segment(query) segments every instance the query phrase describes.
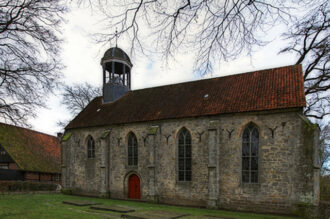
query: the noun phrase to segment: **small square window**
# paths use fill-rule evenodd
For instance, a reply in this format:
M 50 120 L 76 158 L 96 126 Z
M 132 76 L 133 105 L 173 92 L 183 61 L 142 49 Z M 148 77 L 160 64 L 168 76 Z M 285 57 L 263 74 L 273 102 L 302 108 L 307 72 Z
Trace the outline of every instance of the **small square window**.
M 0 169 L 8 169 L 9 167 L 10 166 L 6 163 L 7 164 L 0 164 Z

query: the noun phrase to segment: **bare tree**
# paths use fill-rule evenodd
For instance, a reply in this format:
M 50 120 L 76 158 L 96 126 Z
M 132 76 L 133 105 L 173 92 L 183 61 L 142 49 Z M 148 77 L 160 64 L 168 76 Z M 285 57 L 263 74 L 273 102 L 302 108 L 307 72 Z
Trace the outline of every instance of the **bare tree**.
M 328 123 L 326 126 L 325 126 L 321 129 L 320 138 L 320 152 L 319 150 L 320 156 L 321 174 L 324 175 L 330 172 L 330 167 L 329 169 L 328 163 L 330 160 L 330 127 Z
M 306 116 L 318 119 L 323 119 L 325 115 L 330 115 L 330 97 L 329 93 L 330 85 L 330 73 L 329 69 L 330 65 L 330 39 L 329 32 L 330 28 L 329 7 L 328 3 L 324 1 L 324 3 L 308 11 L 304 19 L 297 22 L 290 28 L 291 32 L 283 35 L 290 41 L 286 48 L 285 48 L 280 52 L 295 52 L 298 56 L 297 64 L 302 64 L 304 69 L 305 92 L 307 101 L 307 106 L 304 112 Z
M 6 122 L 15 124 L 28 125 L 27 118 L 35 116 L 35 108 L 45 106 L 45 96 L 56 87 L 61 76 L 60 71 L 62 68 L 59 58 L 59 51 L 60 47 L 59 30 L 63 13 L 66 12 L 66 7 L 58 0 L 31 0 L 27 1 L 19 0 L 0 0 L 0 118 Z
M 102 95 L 102 91 L 100 87 L 96 87 L 88 83 L 83 83 L 85 84 L 75 84 L 71 86 L 69 85 L 63 85 L 63 88 L 62 99 L 61 103 L 66 106 L 66 107 L 73 116 L 74 117 L 75 116 L 87 106 L 95 97 L 100 96 Z M 68 123 L 70 121 L 60 121 L 56 124 L 61 127 L 65 127 Z
M 268 0 L 264 1 L 250 0 L 226 0 L 222 1 L 214 0 L 197 0 L 193 1 L 189 0 L 182 1 L 170 0 L 163 1 L 151 0 L 110 1 L 104 0 L 95 1 L 85 0 L 78 0 L 79 4 L 86 3 L 94 8 L 98 7 L 105 15 L 107 24 L 105 33 L 96 34 L 96 38 L 98 42 L 106 42 L 115 40 L 117 36 L 127 37 L 131 43 L 131 52 L 138 50 L 144 53 L 148 53 L 151 48 L 153 52 L 161 53 L 166 59 L 172 57 L 181 50 L 193 52 L 196 54 L 195 61 L 195 70 L 202 75 L 212 71 L 214 63 L 220 60 L 226 60 L 235 58 L 243 53 L 251 53 L 254 46 L 258 46 L 266 44 L 264 36 L 268 30 L 278 22 L 286 22 L 291 19 L 290 7 L 287 4 L 288 0 Z M 118 32 L 114 31 L 117 27 Z
M 308 104 L 305 110 L 305 114 L 316 119 L 321 119 L 330 112 L 329 97 L 329 5 L 327 0 L 314 1 L 310 0 L 267 0 L 263 1 L 253 0 L 226 0 L 222 1 L 210 0 L 187 0 L 183 1 L 167 0 L 163 1 L 149 0 L 110 1 L 104 0 L 93 1 L 87 0 L 77 0 L 78 4 L 87 4 L 94 9 L 98 7 L 106 17 L 107 26 L 106 33 L 95 34 L 97 41 L 102 43 L 115 40 L 119 36 L 127 37 L 131 45 L 131 51 L 140 51 L 144 53 L 152 48 L 167 58 L 172 57 L 180 50 L 195 52 L 195 71 L 202 75 L 212 72 L 213 66 L 217 61 L 234 59 L 243 53 L 251 54 L 253 46 L 261 46 L 266 43 L 265 38 L 269 29 L 279 23 L 284 23 L 290 26 L 290 32 L 284 36 L 289 40 L 288 46 L 279 52 L 296 52 L 299 56 L 296 64 L 303 64 L 304 68 L 305 90 Z M 307 12 L 305 16 L 301 16 L 301 11 Z

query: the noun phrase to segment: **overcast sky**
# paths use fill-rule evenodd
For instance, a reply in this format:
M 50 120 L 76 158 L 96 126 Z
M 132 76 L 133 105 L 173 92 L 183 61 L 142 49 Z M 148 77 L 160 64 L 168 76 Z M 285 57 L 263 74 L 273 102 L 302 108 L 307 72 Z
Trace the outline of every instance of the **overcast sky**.
M 83 9 L 73 9 L 66 17 L 67 21 L 63 28 L 63 37 L 65 41 L 63 46 L 62 59 L 67 68 L 63 72 L 65 82 L 69 84 L 88 82 L 94 85 L 102 86 L 102 73 L 100 61 L 104 53 L 111 45 L 102 46 L 93 42 L 90 35 L 99 28 L 103 28 L 99 25 L 100 17 L 91 13 L 89 9 Z M 193 73 L 193 57 L 189 54 L 181 54 L 167 64 L 162 62 L 156 57 L 151 57 L 135 56 L 130 58 L 133 64 L 132 73 L 132 90 L 162 85 L 202 79 L 203 77 Z M 256 51 L 251 56 L 243 56 L 234 61 L 220 63 L 220 66 L 215 66 L 214 74 L 205 76 L 204 78 L 215 77 L 264 69 L 294 64 L 296 59 L 295 55 L 285 54 L 278 54 L 278 51 L 285 46 L 285 43 L 278 34 L 285 31 L 284 27 L 278 27 L 271 32 L 267 37 L 271 42 L 266 46 Z M 47 109 L 39 109 L 37 113 L 38 117 L 30 120 L 34 130 L 54 135 L 61 130 L 56 124 L 58 120 L 72 119 L 70 114 L 60 102 L 60 90 L 56 94 L 49 97 Z M 124 42 L 118 39 L 118 47 L 120 47 L 129 54 L 129 46 L 128 42 Z

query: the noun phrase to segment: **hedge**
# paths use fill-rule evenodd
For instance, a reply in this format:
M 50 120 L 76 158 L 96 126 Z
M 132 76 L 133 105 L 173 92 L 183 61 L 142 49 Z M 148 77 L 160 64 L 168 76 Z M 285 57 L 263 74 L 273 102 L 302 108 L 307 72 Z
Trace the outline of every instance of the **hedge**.
M 51 183 L 40 182 L 26 181 L 0 181 L 0 192 L 10 192 L 29 191 L 55 191 L 57 187 L 57 184 Z

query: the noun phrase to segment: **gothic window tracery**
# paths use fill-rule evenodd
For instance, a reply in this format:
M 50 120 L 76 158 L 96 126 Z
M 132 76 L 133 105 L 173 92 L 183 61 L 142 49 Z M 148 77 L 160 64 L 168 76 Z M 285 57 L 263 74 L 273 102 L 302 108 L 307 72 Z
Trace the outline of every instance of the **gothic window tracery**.
M 128 165 L 131 166 L 137 166 L 138 164 L 138 146 L 137 139 L 134 133 L 131 132 L 128 137 Z
M 257 126 L 252 123 L 250 123 L 244 130 L 242 138 L 242 182 L 245 183 L 258 183 L 258 160 L 259 138 L 259 132 Z
M 87 141 L 87 157 L 90 158 L 95 158 L 95 142 L 92 136 L 89 135 Z
M 184 128 L 180 131 L 178 141 L 178 180 L 181 181 L 191 181 L 192 171 L 191 167 L 192 165 L 192 158 L 191 139 L 191 135 L 189 131 L 185 128 Z

